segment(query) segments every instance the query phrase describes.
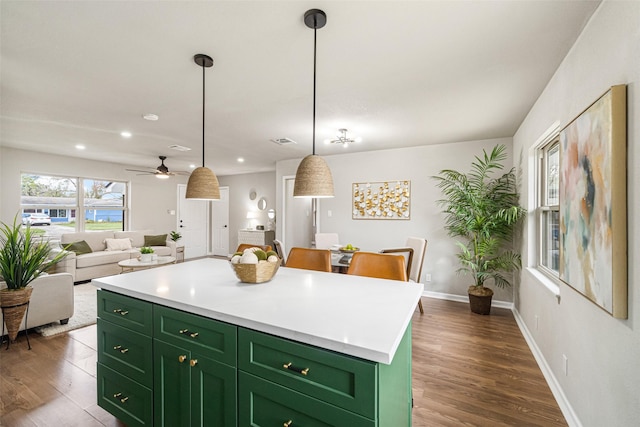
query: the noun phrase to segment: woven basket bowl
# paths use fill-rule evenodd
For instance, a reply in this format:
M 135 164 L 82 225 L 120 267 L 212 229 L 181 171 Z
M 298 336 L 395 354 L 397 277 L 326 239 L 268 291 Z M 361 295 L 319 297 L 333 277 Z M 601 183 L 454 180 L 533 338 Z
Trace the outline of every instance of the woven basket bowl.
M 257 264 L 230 264 L 236 275 L 241 282 L 248 283 L 262 283 L 270 281 L 275 275 L 281 263 L 281 259 L 276 262 L 261 262 Z

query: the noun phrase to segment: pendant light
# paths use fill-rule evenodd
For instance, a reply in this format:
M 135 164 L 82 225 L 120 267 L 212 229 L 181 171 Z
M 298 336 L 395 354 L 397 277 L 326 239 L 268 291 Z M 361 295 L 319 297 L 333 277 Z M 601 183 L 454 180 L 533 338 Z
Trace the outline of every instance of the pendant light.
M 314 30 L 314 63 L 313 86 L 313 137 L 312 154 L 307 156 L 303 159 L 298 167 L 295 178 L 293 196 L 297 198 L 325 198 L 334 197 L 333 181 L 331 172 L 325 160 L 321 157 L 315 154 L 315 148 L 316 96 L 316 33 L 317 29 L 324 27 L 326 23 L 326 15 L 322 10 L 316 9 L 311 9 L 304 13 L 304 21 L 306 26 Z
M 220 193 L 218 180 L 213 171 L 205 167 L 205 68 L 213 67 L 213 59 L 205 54 L 196 54 L 193 59 L 197 65 L 202 67 L 203 78 L 202 107 L 202 166 L 195 169 L 191 174 L 188 181 L 186 191 L 186 199 L 207 200 L 220 200 Z

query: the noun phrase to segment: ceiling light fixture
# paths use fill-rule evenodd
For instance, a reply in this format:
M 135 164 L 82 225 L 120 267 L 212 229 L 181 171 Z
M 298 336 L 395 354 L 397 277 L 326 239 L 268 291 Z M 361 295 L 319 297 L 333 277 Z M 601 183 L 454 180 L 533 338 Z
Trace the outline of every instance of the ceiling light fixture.
M 205 54 L 196 54 L 193 59 L 197 65 L 202 67 L 203 79 L 202 106 L 202 166 L 195 169 L 191 174 L 187 183 L 186 194 L 186 199 L 213 200 L 220 200 L 220 192 L 218 180 L 215 174 L 209 169 L 205 167 L 205 68 L 213 67 L 213 59 Z
M 76 143 L 75 148 L 79 150 L 83 150 L 87 147 L 85 145 L 81 144 L 77 144 Z
M 132 135 L 132 133 L 128 131 L 123 131 L 119 134 L 124 138 L 130 138 Z
M 325 140 L 325 144 L 342 144 L 346 148 L 349 144 L 354 142 L 358 143 L 362 141 L 361 137 L 350 138 L 347 134 L 347 129 L 341 128 L 337 137 L 337 138 L 332 140 L 330 139 Z
M 146 113 L 148 114 L 144 114 L 143 117 L 145 120 L 152 121 L 157 121 L 159 118 L 159 116 L 155 114 L 151 113 Z
M 316 35 L 317 29 L 324 27 L 326 23 L 326 15 L 322 10 L 316 9 L 311 9 L 304 13 L 304 21 L 306 26 L 314 30 L 314 47 L 313 64 L 314 68 L 313 79 L 313 119 L 312 154 L 307 156 L 303 159 L 298 167 L 295 178 L 293 196 L 297 198 L 303 197 L 308 198 L 323 198 L 334 197 L 334 191 L 332 175 L 330 170 L 325 160 L 321 157 L 315 154 L 316 101 Z

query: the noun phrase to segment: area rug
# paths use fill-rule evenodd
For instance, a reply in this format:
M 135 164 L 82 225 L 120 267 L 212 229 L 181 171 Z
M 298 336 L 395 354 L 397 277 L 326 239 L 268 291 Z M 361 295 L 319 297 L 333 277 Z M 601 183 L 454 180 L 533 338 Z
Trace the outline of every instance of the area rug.
M 97 311 L 97 288 L 89 283 L 74 286 L 74 313 L 66 325 L 62 325 L 57 322 L 35 328 L 35 331 L 44 336 L 51 336 L 76 329 L 96 323 Z

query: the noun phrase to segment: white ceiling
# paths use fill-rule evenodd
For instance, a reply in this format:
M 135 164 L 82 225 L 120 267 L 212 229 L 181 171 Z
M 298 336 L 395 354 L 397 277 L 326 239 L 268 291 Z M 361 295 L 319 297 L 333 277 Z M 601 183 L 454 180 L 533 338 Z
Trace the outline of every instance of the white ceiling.
M 304 11 L 318 7 L 327 13 L 327 25 L 317 31 L 317 154 L 325 155 L 512 136 L 598 5 L 599 1 L 510 1 L 54 1 L 1 1 L 1 113 L 0 144 L 4 146 L 147 167 L 157 167 L 159 154 L 169 156 L 166 165 L 173 170 L 187 170 L 189 164 L 202 162 L 202 69 L 193 62 L 194 53 L 208 53 L 216 63 L 206 71 L 206 165 L 219 175 L 274 170 L 277 160 L 303 157 L 312 150 L 313 31 L 303 24 Z M 344 126 L 365 141 L 345 148 L 322 143 Z M 277 146 L 270 138 L 292 138 L 298 145 Z M 144 112 L 160 115 L 157 123 L 141 119 Z M 182 153 L 167 148 L 176 143 L 193 149 Z M 134 133 L 131 139 L 122 139 L 120 132 L 125 129 Z M 87 145 L 84 151 L 75 150 L 75 144 Z M 244 156 L 244 165 L 235 160 Z

